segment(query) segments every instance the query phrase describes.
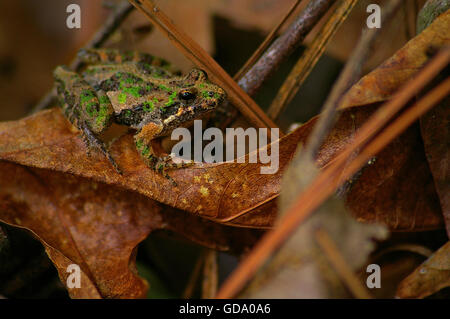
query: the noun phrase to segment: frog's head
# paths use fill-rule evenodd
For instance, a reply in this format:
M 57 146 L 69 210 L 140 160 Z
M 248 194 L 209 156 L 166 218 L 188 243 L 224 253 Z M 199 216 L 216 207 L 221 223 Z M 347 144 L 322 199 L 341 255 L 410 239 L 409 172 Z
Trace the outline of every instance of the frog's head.
M 209 81 L 205 71 L 198 69 L 192 69 L 185 77 L 183 81 L 184 87 L 179 90 L 178 95 L 179 100 L 183 102 L 187 107 L 189 111 L 196 113 L 203 113 L 214 109 L 224 101 L 226 97 L 225 91 L 220 87 L 214 84 Z
M 190 125 L 191 121 L 200 118 L 205 114 L 213 110 L 225 101 L 226 95 L 225 91 L 218 86 L 208 81 L 206 73 L 198 69 L 193 69 L 184 77 L 170 82 L 169 96 L 162 113 L 166 129 L 170 128 L 179 127 L 181 122 Z

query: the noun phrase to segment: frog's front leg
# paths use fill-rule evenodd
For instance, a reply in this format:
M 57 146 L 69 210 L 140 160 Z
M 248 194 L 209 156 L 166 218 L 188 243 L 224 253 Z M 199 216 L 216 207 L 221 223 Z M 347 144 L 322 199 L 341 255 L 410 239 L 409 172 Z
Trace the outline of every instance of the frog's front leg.
M 140 155 L 148 167 L 158 172 L 171 181 L 174 186 L 178 185 L 165 171 L 171 169 L 176 169 L 186 167 L 192 165 L 192 162 L 184 163 L 186 162 L 177 163 L 173 162 L 171 156 L 159 157 L 156 153 L 152 147 L 152 142 L 159 134 L 163 129 L 163 124 L 159 122 L 149 122 L 142 127 L 134 137 L 137 149 Z
M 104 144 L 98 137 L 111 123 L 114 110 L 113 109 L 109 99 L 103 91 L 95 91 L 81 76 L 65 67 L 60 66 L 56 68 L 54 74 L 57 85 L 58 95 L 61 101 L 62 108 L 66 116 L 82 133 L 83 139 L 87 145 L 88 149 L 95 148 L 101 151 L 108 159 L 116 170 L 121 174 L 120 170 Z

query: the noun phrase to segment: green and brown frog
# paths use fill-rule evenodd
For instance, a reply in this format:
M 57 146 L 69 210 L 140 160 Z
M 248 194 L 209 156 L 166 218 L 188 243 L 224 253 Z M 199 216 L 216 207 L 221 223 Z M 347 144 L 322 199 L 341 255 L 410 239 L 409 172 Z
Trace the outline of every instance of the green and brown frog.
M 225 100 L 226 95 L 223 89 L 209 81 L 205 72 L 195 68 L 185 76 L 174 75 L 169 64 L 164 60 L 144 53 L 132 52 L 121 52 L 111 49 L 84 49 L 79 52 L 78 56 L 86 66 L 80 74 L 72 71 L 64 66 L 57 67 L 54 72 L 58 94 L 64 114 L 81 132 L 89 149 L 96 148 L 106 156 L 119 173 L 120 169 L 108 151 L 104 143 L 98 136 L 114 122 L 137 130 L 134 136 L 137 149 L 147 166 L 173 181 L 167 174 L 165 170 L 185 166 L 185 164 L 173 162 L 170 156 L 158 157 L 151 144 L 153 139 L 169 135 L 176 127 L 188 127 L 195 120 L 212 111 Z

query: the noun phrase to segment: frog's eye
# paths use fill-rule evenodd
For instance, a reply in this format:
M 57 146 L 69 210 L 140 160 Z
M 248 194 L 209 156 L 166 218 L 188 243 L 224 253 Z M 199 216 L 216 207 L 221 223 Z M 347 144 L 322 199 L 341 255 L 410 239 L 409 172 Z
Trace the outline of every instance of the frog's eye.
M 181 91 L 179 94 L 180 99 L 187 100 L 195 99 L 196 96 L 195 93 L 188 91 Z

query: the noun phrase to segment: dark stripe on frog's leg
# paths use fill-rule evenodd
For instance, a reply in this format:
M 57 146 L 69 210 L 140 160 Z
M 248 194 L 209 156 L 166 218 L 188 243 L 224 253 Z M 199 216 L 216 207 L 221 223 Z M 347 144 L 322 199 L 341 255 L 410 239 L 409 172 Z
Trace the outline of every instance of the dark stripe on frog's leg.
M 120 174 L 122 174 L 121 170 L 107 149 L 105 145 L 90 129 L 86 124 L 87 123 L 82 123 L 81 125 L 81 129 L 83 133 L 83 139 L 88 149 L 88 153 L 89 155 L 90 151 L 91 148 L 95 148 L 99 150 L 105 155 L 116 171 Z
M 194 161 L 184 162 L 176 163 L 172 161 L 173 159 L 174 158 L 170 155 L 162 157 L 158 157 L 158 162 L 159 164 L 163 164 L 164 169 L 166 170 L 184 168 L 189 167 L 193 165 L 194 165 Z M 158 164 L 157 167 L 159 169 Z
M 153 167 L 153 169 L 161 174 L 166 178 L 169 179 L 174 186 L 177 186 L 177 183 L 168 175 L 166 171 L 168 170 L 184 168 L 191 166 L 195 163 L 192 161 L 186 163 L 184 162 L 178 163 L 172 162 L 172 158 L 169 154 L 168 156 L 163 157 L 159 157 L 155 158 L 157 159 Z

